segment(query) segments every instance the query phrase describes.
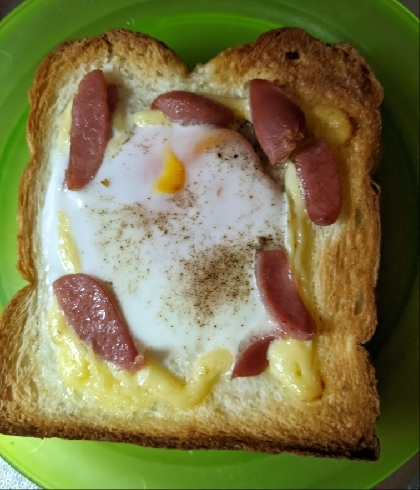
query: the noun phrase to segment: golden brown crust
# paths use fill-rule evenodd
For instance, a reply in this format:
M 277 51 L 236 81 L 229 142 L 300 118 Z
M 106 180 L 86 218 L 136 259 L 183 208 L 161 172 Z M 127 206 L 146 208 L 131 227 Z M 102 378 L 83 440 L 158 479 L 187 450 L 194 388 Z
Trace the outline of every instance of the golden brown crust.
M 369 177 L 379 153 L 381 87 L 361 56 L 348 44 L 326 45 L 299 29 L 284 28 L 265 33 L 252 44 L 227 50 L 193 72 L 190 79 L 211 81 L 213 91 L 230 95 L 242 95 L 251 78 L 264 78 L 280 84 L 300 103 L 312 107 L 320 103 L 343 109 L 354 126 L 351 141 L 337 150 L 345 192 L 345 204 L 337 224 L 327 230 L 314 226 L 314 292 L 321 330 L 317 342 L 325 386 L 322 398 L 310 403 L 285 404 L 284 399 L 272 399 L 269 406 L 246 399 L 232 411 L 211 396 L 197 409 L 186 412 L 163 410 L 161 418 L 145 413 L 140 418 L 116 418 L 107 413 L 98 418 L 73 405 L 68 412 L 51 413 L 38 402 L 45 395 L 34 353 L 39 347 L 38 322 L 27 320 L 28 312 L 36 310 L 39 282 L 36 261 L 40 247 L 35 229 L 46 184 L 38 177 L 48 175 L 47 142 L 51 133 L 58 92 L 62 93 L 72 76 L 73 86 L 88 67 L 104 67 L 111 60 L 123 70 L 143 78 L 146 89 L 152 91 L 156 78 L 172 80 L 173 89 L 188 82 L 188 68 L 169 48 L 145 35 L 116 30 L 94 38 L 66 43 L 48 56 L 40 66 L 29 94 L 31 109 L 28 125 L 28 143 L 32 157 L 23 177 L 19 192 L 19 253 L 18 270 L 30 284 L 15 296 L 5 309 L 0 322 L 0 340 L 3 346 L 11 346 L 0 368 L 0 432 L 11 434 L 129 442 L 156 447 L 239 449 L 277 453 L 283 451 L 301 454 L 373 460 L 379 456 L 379 443 L 374 431 L 379 409 L 375 376 L 366 351 L 361 345 L 372 336 L 376 323 L 374 290 L 379 260 L 379 232 L 378 191 Z M 145 58 L 149 68 L 140 70 Z

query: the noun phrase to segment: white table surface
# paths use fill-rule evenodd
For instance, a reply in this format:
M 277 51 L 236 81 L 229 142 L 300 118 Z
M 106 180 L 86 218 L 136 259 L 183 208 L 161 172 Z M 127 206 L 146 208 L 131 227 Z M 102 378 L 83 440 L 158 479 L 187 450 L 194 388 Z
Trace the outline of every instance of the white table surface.
M 383 482 L 375 487 L 377 489 L 400 489 L 415 490 L 419 489 L 419 456 L 418 454 L 392 475 Z M 18 472 L 0 457 L 0 489 L 39 489 L 39 487 Z M 0 0 L 0 20 L 18 5 L 23 0 Z M 419 17 L 419 0 L 401 0 L 401 2 L 414 13 Z

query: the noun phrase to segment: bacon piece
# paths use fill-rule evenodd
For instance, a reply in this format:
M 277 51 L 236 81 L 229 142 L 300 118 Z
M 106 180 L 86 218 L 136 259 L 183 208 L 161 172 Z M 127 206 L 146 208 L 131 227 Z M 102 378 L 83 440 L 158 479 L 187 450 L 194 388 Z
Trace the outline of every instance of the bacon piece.
M 78 91 L 73 100 L 72 115 L 72 122 L 70 138 L 70 157 L 69 164 L 66 174 L 66 182 L 69 190 L 80 190 L 94 178 L 103 160 L 106 147 L 111 134 L 111 116 L 108 103 L 108 86 L 102 71 L 94 70 L 86 75 L 79 84 Z
M 256 281 L 263 302 L 269 315 L 281 332 L 297 340 L 310 340 L 316 335 L 316 325 L 315 321 L 301 299 L 296 283 L 293 279 L 286 255 L 283 250 L 262 250 L 257 253 L 256 260 Z
M 298 142 L 304 137 L 305 119 L 304 114 L 298 105 L 292 101 L 280 87 L 273 83 L 262 79 L 252 79 L 249 88 L 250 105 L 252 120 L 257 139 L 272 165 L 285 160 L 295 148 Z
M 267 357 L 268 348 L 270 344 L 278 335 L 271 334 L 255 340 L 244 349 L 240 353 L 234 366 L 231 378 L 254 376 L 258 375 L 266 369 L 269 363 Z
M 191 125 L 206 124 L 221 127 L 227 127 L 234 121 L 234 114 L 229 108 L 211 99 L 198 94 L 186 91 L 173 91 L 158 96 L 151 104 L 151 108 L 159 110 L 172 121 L 184 125 Z
M 310 218 L 315 224 L 324 226 L 333 224 L 337 219 L 341 211 L 342 199 L 342 191 L 338 166 L 333 153 L 327 141 L 322 136 L 308 143 L 294 155 L 293 159 L 302 184 L 303 192 L 307 211 Z
M 143 365 L 144 359 L 143 352 L 140 352 L 133 339 L 119 307 L 111 293 L 107 290 L 103 284 L 86 274 L 79 273 L 62 276 L 53 283 L 53 288 L 59 304 L 69 324 L 82 340 L 92 347 L 94 352 L 101 358 L 125 370 L 133 372 L 138 371 Z

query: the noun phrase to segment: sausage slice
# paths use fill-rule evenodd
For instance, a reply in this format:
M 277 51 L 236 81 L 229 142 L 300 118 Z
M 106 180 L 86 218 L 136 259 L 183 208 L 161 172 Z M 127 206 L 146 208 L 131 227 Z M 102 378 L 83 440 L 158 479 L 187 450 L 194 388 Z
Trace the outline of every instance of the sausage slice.
M 256 281 L 263 302 L 270 317 L 274 321 L 281 332 L 297 340 L 310 340 L 316 335 L 316 325 L 315 321 L 301 299 L 297 286 L 292 276 L 291 270 L 289 266 L 287 258 L 283 250 L 262 250 L 257 253 L 256 260 Z
M 271 164 L 284 161 L 295 148 L 298 142 L 304 138 L 305 118 L 304 114 L 298 105 L 290 99 L 282 89 L 274 83 L 261 79 L 252 79 L 249 88 L 250 105 L 252 120 L 256 136 L 263 150 L 267 156 Z
M 79 84 L 78 91 L 73 100 L 71 133 L 70 134 L 70 157 L 69 164 L 66 174 L 66 182 L 69 190 L 79 190 L 86 186 L 95 176 L 103 160 L 105 151 L 111 132 L 111 116 L 108 103 L 108 88 L 106 80 L 101 70 L 94 70 L 86 75 Z
M 234 114 L 229 108 L 207 97 L 194 93 L 186 91 L 172 91 L 158 96 L 151 104 L 152 109 L 160 110 L 172 121 L 184 125 L 193 125 L 206 124 L 224 128 L 229 126 L 234 121 Z
M 83 341 L 92 347 L 94 352 L 101 358 L 125 370 L 133 372 L 137 371 L 143 366 L 144 358 L 135 343 L 118 305 L 113 296 L 102 283 L 88 275 L 81 273 L 62 276 L 53 283 L 53 289 L 62 310 L 68 323 Z
M 297 172 L 300 178 L 302 185 L 306 208 L 310 218 L 315 224 L 324 226 L 333 224 L 337 219 L 341 211 L 342 199 L 342 191 L 338 166 L 334 155 L 328 143 L 324 137 L 320 137 L 308 143 L 301 149 L 296 154 L 293 158 Z
M 303 303 L 296 285 L 293 279 L 286 255 L 282 250 L 264 250 L 257 253 L 256 262 L 256 277 L 260 295 L 269 315 L 276 325 L 277 331 L 252 340 L 239 354 L 233 369 L 232 378 L 240 377 L 255 376 L 263 372 L 268 366 L 267 352 L 270 344 L 273 340 L 285 336 L 289 336 L 297 340 L 310 340 L 316 335 L 316 323 Z
M 243 350 L 240 353 L 234 366 L 231 378 L 254 376 L 261 374 L 267 367 L 269 363 L 267 356 L 268 347 L 273 340 L 278 337 L 271 334 L 255 340 Z

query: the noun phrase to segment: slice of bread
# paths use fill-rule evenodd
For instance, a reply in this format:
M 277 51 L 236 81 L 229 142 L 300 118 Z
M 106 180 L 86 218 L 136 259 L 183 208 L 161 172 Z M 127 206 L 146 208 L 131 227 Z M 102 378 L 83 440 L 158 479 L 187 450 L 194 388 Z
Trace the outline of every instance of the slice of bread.
M 1 364 L 0 369 L 0 432 L 7 434 L 128 442 L 155 447 L 193 449 L 197 448 L 238 449 L 276 453 L 286 451 L 298 454 L 373 460 L 379 456 L 379 443 L 375 433 L 375 422 L 380 412 L 374 371 L 363 344 L 373 335 L 376 326 L 375 287 L 379 261 L 380 234 L 377 187 L 370 176 L 378 157 L 381 125 L 379 107 L 382 100 L 381 86 L 360 54 L 349 44 L 324 44 L 298 28 L 282 28 L 262 34 L 253 44 L 230 48 L 192 71 L 165 45 L 143 34 L 116 30 L 97 37 L 64 43 L 41 63 L 29 93 L 31 108 L 28 123 L 27 140 L 32 157 L 23 176 L 19 191 L 18 269 L 28 285 L 16 294 L 6 307 L 0 321 Z M 47 327 L 49 297 L 41 239 L 41 216 L 52 168 L 51 155 L 59 123 L 83 76 L 94 69 L 103 70 L 109 82 L 116 84 L 127 111 L 133 113 L 147 109 L 158 95 L 173 90 L 185 90 L 225 97 L 247 98 L 250 79 L 262 78 L 280 85 L 305 113 L 311 134 L 326 136 L 339 162 L 343 189 L 343 205 L 339 219 L 331 227 L 309 226 L 310 252 L 294 266 L 306 269 L 301 273 L 318 327 L 316 345 L 323 385 L 322 396 L 308 403 L 293 399 L 272 376 L 265 372 L 259 376 L 236 379 L 221 379 L 206 398 L 194 408 L 181 410 L 163 404 L 122 414 L 103 409 L 89 397 L 77 396 L 65 386 L 58 370 L 56 346 Z M 241 129 L 264 159 L 248 122 Z M 282 179 L 281 165 L 268 168 L 276 179 Z

